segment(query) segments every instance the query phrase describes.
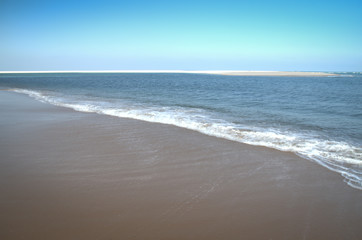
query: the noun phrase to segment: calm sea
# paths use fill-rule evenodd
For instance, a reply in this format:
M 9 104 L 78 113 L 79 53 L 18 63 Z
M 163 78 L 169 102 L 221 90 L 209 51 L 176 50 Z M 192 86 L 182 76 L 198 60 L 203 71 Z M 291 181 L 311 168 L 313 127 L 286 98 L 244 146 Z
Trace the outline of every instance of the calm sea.
M 337 77 L 267 77 L 227 76 L 200 74 L 138 73 L 66 73 L 56 74 L 45 73 L 41 74 L 0 74 L 0 87 L 27 94 L 41 101 L 82 111 L 168 124 L 190 129 L 209 135 L 254 145 L 259 145 L 295 153 L 303 157 L 314 161 L 333 171 L 340 173 L 346 183 L 355 188 L 362 189 L 362 73 L 344 73 Z

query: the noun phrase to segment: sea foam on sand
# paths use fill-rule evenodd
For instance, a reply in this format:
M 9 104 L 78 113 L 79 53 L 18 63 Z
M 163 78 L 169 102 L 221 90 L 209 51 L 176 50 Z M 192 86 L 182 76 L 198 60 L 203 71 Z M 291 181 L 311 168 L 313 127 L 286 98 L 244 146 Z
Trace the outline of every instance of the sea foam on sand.
M 261 147 L 247 145 L 209 136 L 173 126 L 87 113 L 81 113 L 35 101 L 24 95 L 1 91 L 0 96 L 0 173 L 1 239 L 50 239 L 217 239 L 362 239 L 361 221 L 362 197 L 361 192 L 344 184 L 338 175 L 316 164 L 295 155 Z

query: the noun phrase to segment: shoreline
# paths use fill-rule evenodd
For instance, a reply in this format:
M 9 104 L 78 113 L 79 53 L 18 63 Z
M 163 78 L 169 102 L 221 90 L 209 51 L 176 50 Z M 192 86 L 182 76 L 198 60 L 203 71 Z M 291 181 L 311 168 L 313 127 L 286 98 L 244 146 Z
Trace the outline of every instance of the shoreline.
M 362 197 L 361 192 L 346 185 L 340 176 L 315 163 L 292 154 L 263 147 L 248 145 L 205 135 L 194 131 L 168 125 L 81 112 L 40 102 L 20 93 L 0 91 L 0 137 L 0 190 L 3 196 L 0 200 L 1 213 L 0 222 L 4 229 L 0 234 L 2 239 L 21 239 L 24 235 L 29 239 L 102 239 L 106 238 L 127 239 L 260 239 L 361 239 L 362 233 L 359 224 L 362 220 Z
M 13 74 L 36 73 L 173 73 L 196 74 L 210 74 L 219 75 L 242 76 L 275 76 L 300 77 L 309 76 L 307 77 L 318 76 L 322 77 L 333 76 L 338 76 L 340 75 L 326 72 L 315 72 L 293 71 L 255 71 L 223 70 L 197 70 L 193 71 L 181 70 L 93 70 L 95 71 L 89 70 L 71 70 L 69 71 L 65 70 L 63 71 L 0 71 L 0 74 Z
M 101 110 L 101 108 L 93 109 L 95 108 L 81 108 L 77 105 L 68 105 L 61 102 L 52 101 L 47 98 L 43 98 L 41 93 L 26 90 L 25 91 L 17 89 L 0 89 L 1 90 L 24 94 L 31 97 L 31 98 L 55 106 L 70 109 L 79 112 L 95 113 L 107 116 L 130 119 L 165 125 L 169 125 L 198 132 L 199 133 L 218 138 L 225 139 L 236 142 L 249 145 L 265 147 L 269 149 L 273 149 L 278 151 L 290 153 L 297 155 L 307 160 L 318 164 L 331 171 L 344 177 L 343 181 L 348 185 L 356 189 L 362 190 L 360 183 L 355 179 L 359 179 L 359 175 L 352 171 L 348 172 L 346 169 L 342 170 L 329 163 L 328 159 L 318 158 L 314 151 L 314 156 L 307 155 L 309 153 L 297 148 L 292 148 L 286 149 L 275 144 L 270 144 L 274 140 L 265 141 L 261 138 L 251 141 L 243 141 L 243 137 L 238 138 L 231 134 L 229 135 L 222 132 L 212 131 L 212 130 L 195 127 L 188 125 L 179 124 L 179 122 L 167 121 L 163 121 L 159 119 L 154 119 L 146 117 L 142 117 L 135 115 L 128 115 L 116 114 Z M 313 144 L 313 141 L 306 139 L 298 142 Z M 359 164 L 357 158 L 353 163 Z M 352 165 L 352 160 L 349 159 L 349 163 Z M 319 156 L 323 156 L 322 152 Z M 245 138 L 249 137 L 247 134 Z M 325 144 L 327 142 L 321 142 Z M 262 131 L 258 133 L 263 133 Z

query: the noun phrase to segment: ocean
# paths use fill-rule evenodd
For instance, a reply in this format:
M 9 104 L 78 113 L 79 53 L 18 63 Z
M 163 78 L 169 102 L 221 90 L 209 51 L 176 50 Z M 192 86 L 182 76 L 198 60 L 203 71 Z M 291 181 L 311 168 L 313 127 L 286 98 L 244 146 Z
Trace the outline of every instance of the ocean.
M 362 190 L 362 73 L 341 73 L 337 76 L 321 77 L 238 76 L 229 76 L 206 74 L 173 73 L 22 73 L 20 74 L 0 74 L 0 88 L 26 94 L 40 101 L 81 111 L 173 125 L 189 129 L 213 136 L 247 144 L 263 146 L 293 153 L 317 163 L 342 175 L 344 180 L 349 186 Z

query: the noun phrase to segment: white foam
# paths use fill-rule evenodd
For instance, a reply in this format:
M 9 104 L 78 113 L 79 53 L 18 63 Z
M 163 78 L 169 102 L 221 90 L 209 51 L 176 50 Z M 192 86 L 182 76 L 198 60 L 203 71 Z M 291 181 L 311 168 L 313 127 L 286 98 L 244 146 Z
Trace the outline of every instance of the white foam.
M 14 89 L 13 91 L 26 94 L 38 100 L 60 106 L 71 108 L 77 111 L 85 112 L 89 112 L 127 118 L 172 125 L 197 131 L 208 135 L 222 138 L 243 143 L 268 147 L 284 151 L 293 152 L 306 158 L 311 159 L 333 171 L 338 172 L 344 177 L 347 184 L 358 189 L 362 189 L 362 148 L 345 142 L 328 140 L 309 134 L 282 131 L 278 129 L 264 129 L 238 125 L 208 116 L 207 113 L 200 109 L 188 109 L 180 107 L 161 107 L 137 105 L 125 107 L 120 103 L 116 104 L 112 104 L 108 102 L 92 101 L 84 101 L 61 98 L 50 94 L 21 89 Z

